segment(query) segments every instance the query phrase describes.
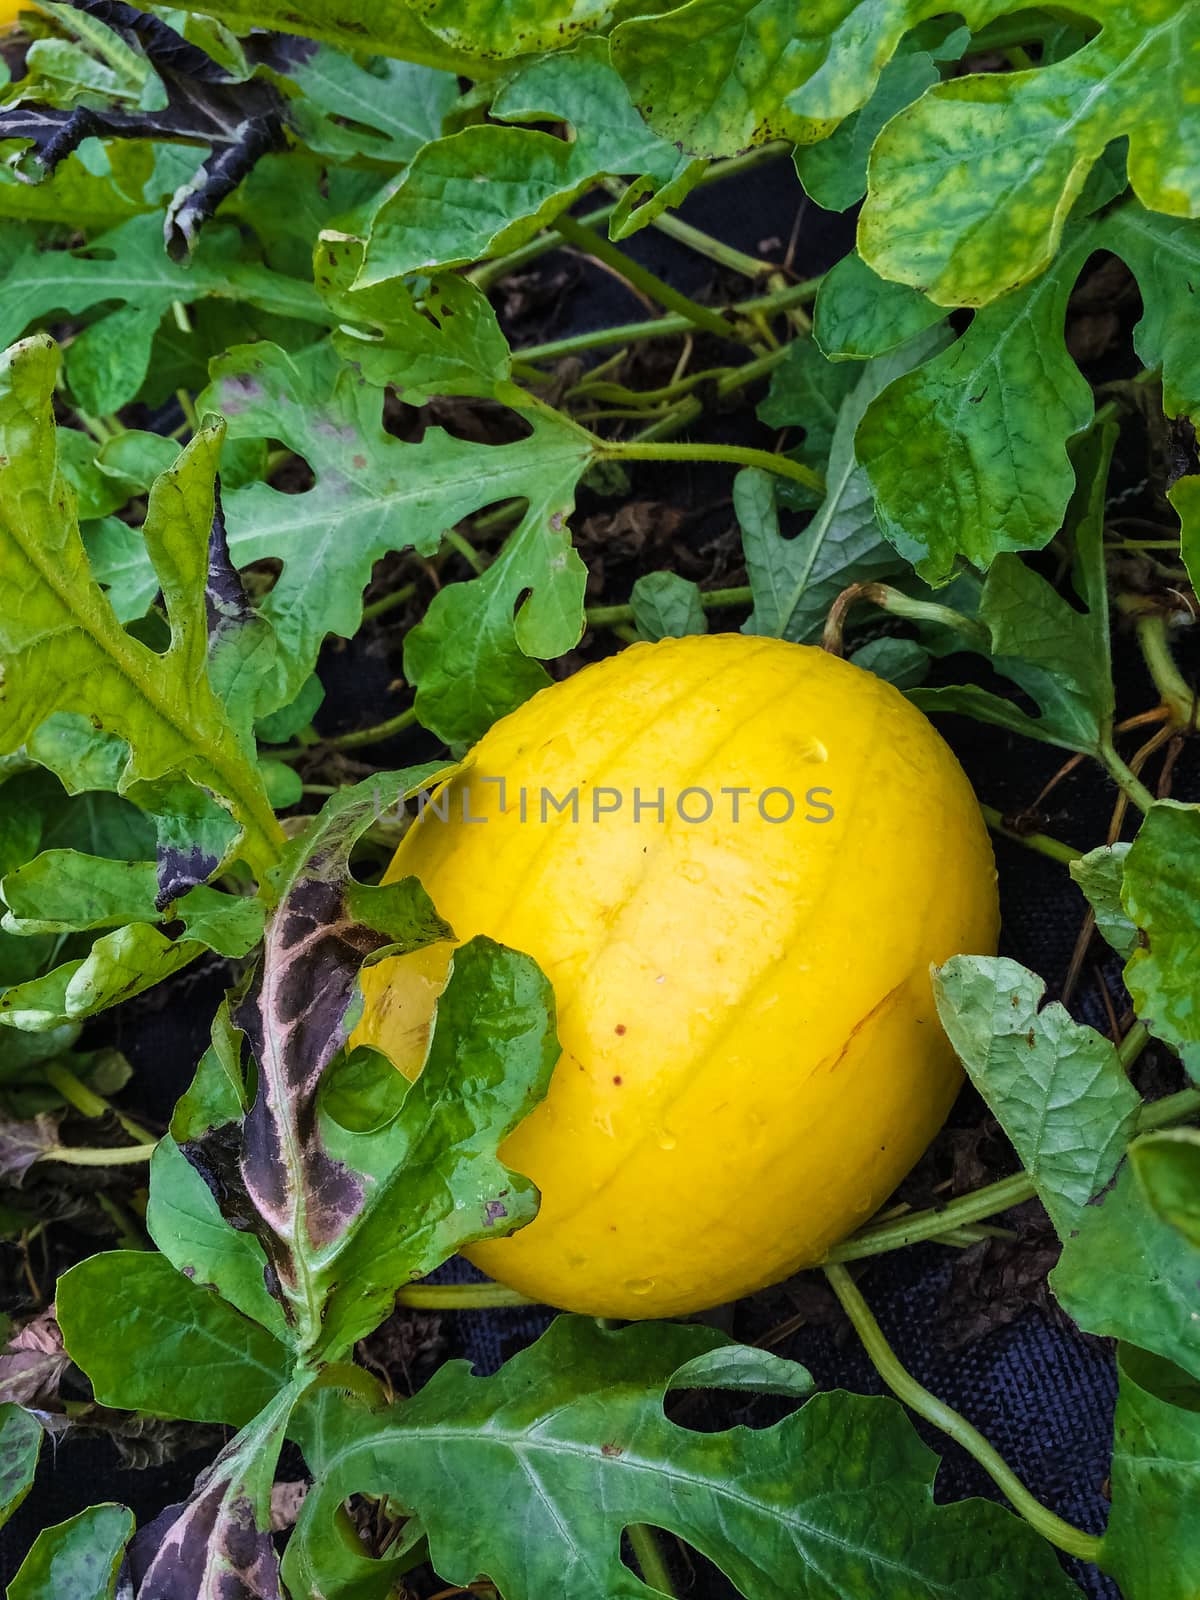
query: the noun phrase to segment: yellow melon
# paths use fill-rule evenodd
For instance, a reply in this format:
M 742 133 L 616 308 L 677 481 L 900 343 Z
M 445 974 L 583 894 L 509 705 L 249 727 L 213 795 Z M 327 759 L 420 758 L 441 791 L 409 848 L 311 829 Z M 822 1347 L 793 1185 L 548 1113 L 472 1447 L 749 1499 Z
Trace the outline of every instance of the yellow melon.
M 686 1313 L 752 1292 L 814 1262 L 880 1206 L 938 1131 L 960 1085 L 960 1070 L 935 1014 L 929 968 L 958 952 L 993 953 L 998 929 L 995 869 L 986 830 L 964 772 L 930 722 L 885 681 L 815 648 L 738 634 L 638 644 L 543 691 L 486 733 L 463 770 L 404 838 L 387 876 L 416 874 L 460 940 L 482 933 L 535 957 L 555 987 L 562 1052 L 546 1099 L 503 1145 L 504 1160 L 536 1181 L 543 1197 L 536 1221 L 511 1236 L 473 1246 L 469 1257 L 495 1278 L 553 1306 L 625 1319 Z M 364 975 L 366 1009 L 355 1038 L 383 1047 L 409 1076 L 417 1074 L 451 951 L 447 946 L 378 964 Z

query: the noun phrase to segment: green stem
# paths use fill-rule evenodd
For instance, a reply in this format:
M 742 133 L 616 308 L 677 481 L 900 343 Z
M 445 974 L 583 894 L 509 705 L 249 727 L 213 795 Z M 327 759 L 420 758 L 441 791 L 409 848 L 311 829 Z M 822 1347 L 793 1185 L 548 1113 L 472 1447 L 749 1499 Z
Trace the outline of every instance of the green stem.
M 749 605 L 753 600 L 753 593 L 749 585 L 700 592 L 700 601 L 705 611 Z M 632 605 L 597 606 L 586 608 L 585 617 L 590 626 L 611 626 L 633 622 L 635 618 Z
M 935 1240 L 938 1236 L 962 1226 L 981 1221 L 1033 1198 L 1036 1193 L 1036 1184 L 1026 1172 L 1020 1172 L 953 1200 L 943 1207 L 913 1214 L 888 1223 L 867 1228 L 831 1249 L 823 1260 L 825 1265 L 859 1260 L 905 1248 L 913 1244 Z
M 522 247 L 492 261 L 481 263 L 465 275 L 485 292 L 507 274 L 521 269 L 557 247 L 559 241 L 552 232 L 545 232 Z M 699 187 L 736 176 L 787 154 L 792 147 L 787 142 L 775 141 L 729 159 L 712 162 L 701 177 Z M 613 201 L 585 214 L 579 219 L 585 226 L 594 227 L 608 221 L 617 207 Z M 662 225 L 662 216 L 654 220 L 656 226 Z
M 125 1209 L 109 1196 L 101 1192 L 95 1195 L 98 1206 L 108 1218 L 116 1233 L 122 1248 L 144 1250 L 149 1248 L 145 1235 L 140 1232 L 135 1223 Z
M 123 1165 L 149 1161 L 157 1147 L 156 1143 L 147 1143 L 129 1147 L 105 1148 L 56 1146 L 45 1152 L 37 1159 L 70 1165 L 91 1166 Z
M 1144 1105 L 1138 1117 L 1137 1131 L 1141 1133 L 1153 1131 L 1200 1116 L 1200 1088 L 1187 1088 Z
M 418 585 L 414 582 L 409 582 L 378 600 L 363 607 L 362 618 L 364 623 L 375 620 L 402 606 L 410 600 L 416 592 Z
M 529 1299 L 517 1291 L 492 1282 L 458 1284 L 411 1284 L 400 1289 L 396 1296 L 396 1304 L 412 1308 L 440 1311 L 450 1311 L 524 1306 L 538 1303 Z
M 1117 751 L 1110 739 L 1101 746 L 1099 754 L 1103 764 L 1116 784 L 1134 805 L 1144 812 L 1148 812 L 1156 802 L 1153 794 L 1132 771 Z
M 689 332 L 693 325 L 690 318 L 682 315 L 667 315 L 608 327 L 521 349 L 514 353 L 522 363 L 543 363 L 611 345 L 632 343 Z M 812 301 L 823 279 L 816 277 L 761 296 L 733 303 L 732 311 L 739 316 L 768 314 Z M 726 327 L 724 337 L 732 337 L 731 331 Z M 780 353 L 772 352 L 774 360 L 780 359 Z
M 748 254 L 717 239 L 668 211 L 652 219 L 651 225 L 657 230 L 717 264 L 752 280 L 760 278 L 778 270 L 774 264 Z M 619 204 L 629 187 L 618 179 L 604 179 L 601 183 Z
M 1136 624 L 1137 637 L 1146 666 L 1164 704 L 1168 709 L 1173 722 L 1184 728 L 1193 727 L 1196 721 L 1197 695 L 1181 674 L 1171 652 L 1166 619 L 1159 613 L 1148 613 L 1138 617 Z
M 644 1524 L 630 1524 L 626 1529 L 633 1552 L 644 1581 L 649 1587 L 674 1600 L 676 1592 L 661 1549 L 660 1543 L 654 1529 Z
M 312 753 L 316 750 L 333 751 L 357 748 L 377 743 L 402 731 L 415 723 L 417 719 L 415 707 L 410 706 L 395 716 L 378 724 L 321 739 L 315 744 L 299 744 L 268 752 L 272 759 L 287 761 L 296 759 L 303 755 Z
M 1118 1056 L 1122 1067 L 1127 1073 L 1137 1061 L 1150 1040 L 1150 1034 L 1144 1022 L 1137 1020 L 1131 1027 L 1118 1046 Z
M 684 318 L 695 327 L 727 340 L 739 338 L 736 329 L 718 312 L 687 297 L 611 244 L 605 237 L 588 228 L 565 212 L 555 220 L 554 227 L 566 241 L 612 269 L 654 302 Z
M 1024 833 L 1009 826 L 998 809 L 987 805 L 981 805 L 980 809 L 989 828 L 994 832 L 1048 858 L 1067 865 L 1082 858 L 1084 852 L 1043 833 Z
M 132 1119 L 127 1117 L 82 1081 L 70 1069 L 60 1062 L 50 1062 L 43 1067 L 44 1076 L 72 1107 L 89 1119 L 101 1118 L 112 1114 L 129 1137 L 139 1142 L 153 1142 L 155 1135 Z
M 825 1268 L 827 1278 L 881 1377 L 898 1399 L 957 1442 L 982 1466 L 1022 1517 L 1048 1541 L 1067 1554 L 1086 1561 L 1097 1561 L 1101 1539 L 1064 1521 L 1036 1500 L 992 1445 L 969 1421 L 926 1389 L 901 1365 L 848 1271 L 840 1265 Z
M 646 441 L 644 437 L 640 442 L 600 441 L 597 453 L 600 459 L 637 461 L 642 460 L 723 462 L 755 467 L 802 483 L 819 493 L 824 491 L 823 478 L 809 467 L 788 457 L 758 448 L 729 445 L 703 444 L 662 444 Z

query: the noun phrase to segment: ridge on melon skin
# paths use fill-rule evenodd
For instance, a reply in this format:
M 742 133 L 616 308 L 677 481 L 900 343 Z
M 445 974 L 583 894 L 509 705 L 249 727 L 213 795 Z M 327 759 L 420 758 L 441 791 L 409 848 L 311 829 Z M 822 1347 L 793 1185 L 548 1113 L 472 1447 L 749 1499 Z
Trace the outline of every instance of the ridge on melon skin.
M 493 727 L 472 753 L 473 771 L 518 781 L 617 786 L 648 777 L 666 786 L 782 783 L 803 794 L 817 772 L 834 797 L 832 823 L 655 824 L 651 836 L 628 817 L 524 827 L 512 805 L 480 797 L 489 825 L 416 823 L 398 848 L 388 879 L 414 873 L 462 940 L 480 932 L 536 958 L 555 987 L 563 1052 L 546 1099 L 503 1145 L 502 1158 L 540 1187 L 543 1210 L 528 1227 L 465 1252 L 489 1274 L 538 1299 L 584 1313 L 641 1318 L 686 1313 L 757 1289 L 815 1261 L 884 1202 L 942 1124 L 962 1076 L 935 1014 L 928 968 L 953 954 L 994 952 L 997 930 L 995 871 L 988 836 L 966 778 L 932 725 L 891 686 L 815 648 L 734 634 L 638 644 L 545 689 Z M 407 1074 L 448 958 L 431 974 L 384 962 L 363 975 L 367 1003 L 358 1034 L 395 1054 L 393 1035 L 407 1037 Z

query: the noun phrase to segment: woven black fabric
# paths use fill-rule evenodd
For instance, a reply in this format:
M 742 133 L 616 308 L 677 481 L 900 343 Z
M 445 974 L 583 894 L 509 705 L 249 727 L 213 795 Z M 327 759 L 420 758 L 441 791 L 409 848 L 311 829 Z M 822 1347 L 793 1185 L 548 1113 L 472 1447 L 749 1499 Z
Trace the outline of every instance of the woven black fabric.
M 953 1349 L 947 1339 L 944 1311 L 956 1252 L 929 1245 L 881 1259 L 864 1271 L 862 1285 L 889 1339 L 915 1376 L 976 1423 L 1043 1503 L 1088 1530 L 1102 1530 L 1115 1382 L 1111 1350 L 1032 1305 L 1014 1324 Z M 0 1537 L 0 1573 L 9 1578 L 37 1530 L 99 1499 L 121 1499 L 145 1519 L 184 1494 L 206 1458 L 199 1454 L 143 1474 L 118 1470 L 111 1445 L 84 1438 L 46 1449 L 34 1492 Z M 172 990 L 165 1005 L 128 1007 L 96 1030 L 126 1050 L 138 1073 L 131 1099 L 162 1121 L 191 1073 L 223 982 L 217 969 Z M 1043 974 L 1055 996 L 1066 972 L 1084 907 L 1063 868 L 1001 840 L 997 846 L 1004 910 L 1004 951 Z M 697 224 L 751 251 L 770 238 L 787 242 L 804 201 L 785 162 L 692 197 L 684 213 Z M 983 799 L 1008 811 L 1027 805 L 1060 762 L 1057 753 L 954 718 L 942 725 Z M 378 634 L 326 650 L 321 668 L 329 697 L 318 721 L 328 733 L 387 715 L 387 687 L 399 671 L 397 640 Z M 534 338 L 555 337 L 639 315 L 638 307 L 609 276 L 554 256 L 540 269 L 543 306 Z M 775 1347 L 810 1367 L 820 1387 L 879 1393 L 880 1381 L 846 1329 L 818 1320 Z M 444 1321 L 445 1355 L 463 1355 L 488 1372 L 545 1328 L 549 1312 L 467 1313 Z M 1113 800 L 1112 788 L 1091 770 L 1066 780 L 1050 802 L 1046 829 L 1083 848 L 1102 842 Z M 646 468 L 634 477 L 634 493 L 692 506 L 710 504 L 716 521 L 730 524 L 728 471 Z M 799 219 L 797 270 L 817 272 L 842 254 L 852 237 L 852 222 L 806 209 Z M 712 285 L 715 269 L 649 230 L 630 243 L 631 252 L 688 291 Z M 988 1478 L 957 1448 L 922 1426 L 922 1432 L 944 1460 L 935 1485 L 939 1500 L 977 1494 L 998 1497 Z M 687 1414 L 693 1425 L 772 1421 L 777 1401 L 702 1402 Z M 787 1315 L 790 1302 L 786 1290 L 740 1307 L 727 1322 L 744 1339 L 758 1338 Z M 1118 650 L 1118 681 L 1126 711 L 1143 709 L 1153 698 L 1133 651 Z M 1077 1015 L 1105 1030 L 1108 1021 L 1090 970 L 1072 1005 Z M 426 753 L 418 735 L 371 752 L 376 761 L 397 764 Z M 1099 1600 L 1117 1600 L 1116 1586 L 1091 1570 L 1077 1572 L 1085 1593 Z M 730 1591 L 717 1576 L 698 1570 L 691 1593 L 699 1600 L 716 1600 Z M 715 435 L 760 438 L 744 418 L 717 420 Z M 968 1091 L 954 1113 L 963 1126 L 978 1120 L 983 1109 Z M 1181 770 L 1175 792 L 1195 795 L 1194 775 Z M 568 278 L 545 311 L 548 284 L 565 272 Z M 451 1263 L 442 1274 L 451 1279 L 473 1276 L 463 1263 Z

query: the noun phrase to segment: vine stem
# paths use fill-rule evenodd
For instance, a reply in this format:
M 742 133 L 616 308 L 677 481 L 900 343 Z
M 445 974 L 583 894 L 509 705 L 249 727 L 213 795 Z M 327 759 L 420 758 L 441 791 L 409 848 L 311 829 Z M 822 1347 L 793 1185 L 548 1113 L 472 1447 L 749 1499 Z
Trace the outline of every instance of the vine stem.
M 38 1160 L 81 1166 L 123 1165 L 149 1161 L 157 1147 L 155 1142 L 126 1147 L 103 1148 L 55 1146 L 39 1156 Z
M 991 1477 L 1021 1516 L 1043 1537 L 1069 1555 L 1094 1563 L 1098 1558 L 1102 1540 L 1062 1520 L 1042 1504 L 1028 1490 L 996 1450 L 969 1421 L 922 1386 L 898 1360 L 847 1268 L 837 1264 L 825 1267 L 825 1275 L 881 1377 L 897 1398 L 962 1446 Z
M 753 594 L 749 585 L 729 588 L 700 591 L 700 603 L 705 610 L 724 609 L 752 604 Z M 635 621 L 635 614 L 631 603 L 622 605 L 598 606 L 586 608 L 585 616 L 589 626 L 613 626 Z
M 1101 761 L 1118 787 L 1136 807 L 1144 813 L 1149 811 L 1156 802 L 1153 794 L 1140 780 L 1116 750 L 1110 738 L 1101 745 L 1099 753 Z
M 644 1581 L 652 1588 L 674 1600 L 676 1592 L 662 1552 L 659 1540 L 653 1528 L 643 1524 L 630 1524 L 626 1531 Z
M 537 1303 L 517 1291 L 492 1282 L 457 1284 L 410 1284 L 400 1289 L 395 1296 L 396 1304 L 416 1309 L 447 1311 L 527 1306 Z
M 598 440 L 597 456 L 601 459 L 634 461 L 639 460 L 724 462 L 745 466 L 753 466 L 799 482 L 819 493 L 824 491 L 824 482 L 820 475 L 802 463 L 772 452 L 757 448 L 730 445 L 608 441 Z
M 702 305 L 686 296 L 610 243 L 605 237 L 593 231 L 565 212 L 556 219 L 553 225 L 565 241 L 609 267 L 654 302 L 684 318 L 694 326 L 726 340 L 739 340 L 738 330 L 719 312 Z
M 1197 695 L 1181 674 L 1171 652 L 1166 619 L 1159 613 L 1144 613 L 1138 617 L 1135 626 L 1139 645 L 1148 671 L 1172 722 L 1184 729 L 1196 725 Z
M 616 325 L 516 350 L 513 356 L 522 363 L 543 363 L 610 345 L 633 343 L 688 332 L 694 324 L 684 315 L 668 315 Z M 783 310 L 813 301 L 823 277 L 818 276 L 754 298 L 733 303 L 732 310 L 739 316 L 761 315 Z M 732 337 L 727 327 L 723 337 Z
M 480 264 L 465 275 L 485 292 L 503 277 L 528 265 L 556 247 L 558 242 L 553 232 L 544 232 L 528 243 L 505 255 Z M 711 162 L 700 178 L 698 187 L 736 176 L 787 154 L 791 146 L 784 141 L 775 141 L 726 160 Z M 608 220 L 616 209 L 617 201 L 611 201 L 584 215 L 580 220 L 587 226 L 595 226 Z M 663 217 L 658 217 L 651 223 L 662 230 Z
M 272 759 L 286 761 L 295 759 L 319 749 L 326 751 L 352 749 L 379 742 L 402 731 L 415 723 L 417 719 L 415 707 L 411 706 L 393 717 L 375 725 L 324 738 L 319 738 L 315 743 L 299 744 L 278 749 L 268 749 L 267 753 Z
M 1025 833 L 1008 825 L 1003 815 L 997 808 L 981 804 L 980 809 L 986 823 L 992 831 L 1052 860 L 1068 865 L 1082 858 L 1084 852 L 1041 832 Z
M 665 211 L 652 219 L 652 227 L 717 264 L 753 281 L 765 277 L 778 270 L 773 263 L 750 255 L 706 233 L 670 211 Z M 602 186 L 619 204 L 629 187 L 619 179 L 601 179 Z
M 43 1067 L 44 1076 L 73 1108 L 91 1120 L 112 1114 L 129 1137 L 139 1142 L 153 1142 L 154 1136 L 150 1131 L 112 1106 L 109 1101 L 97 1093 L 61 1062 L 50 1062 Z

